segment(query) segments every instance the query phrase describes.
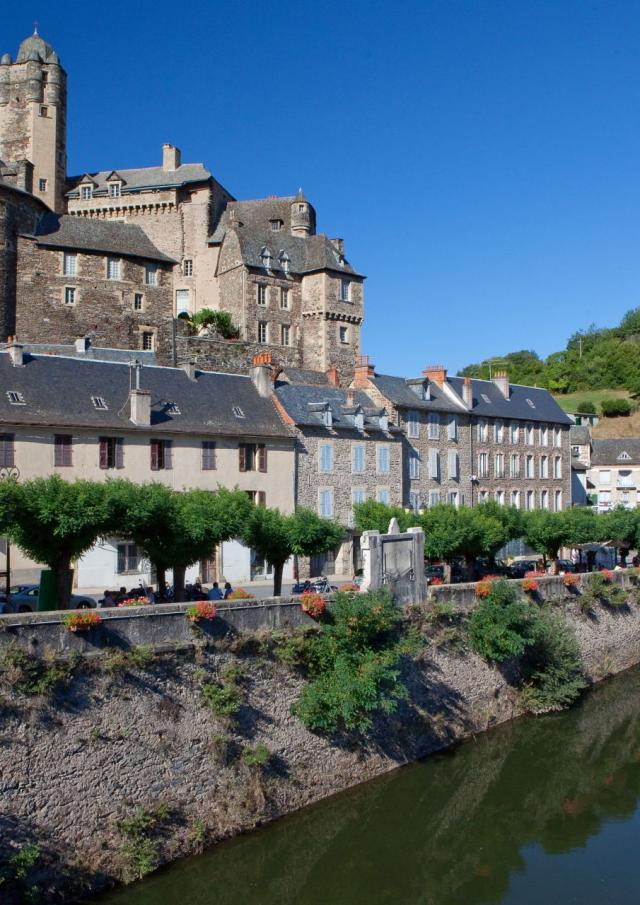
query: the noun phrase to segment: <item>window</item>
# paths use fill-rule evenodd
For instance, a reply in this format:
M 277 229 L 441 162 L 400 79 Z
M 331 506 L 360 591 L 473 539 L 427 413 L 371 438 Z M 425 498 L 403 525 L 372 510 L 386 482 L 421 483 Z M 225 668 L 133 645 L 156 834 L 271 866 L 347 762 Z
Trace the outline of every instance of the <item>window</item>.
M 511 491 L 510 498 L 510 505 L 515 508 L 520 509 L 520 492 L 516 490 L 513 491 Z
M 56 434 L 54 437 L 54 467 L 72 467 L 72 436 L 65 434 Z
M 604 484 L 606 485 L 610 484 L 611 474 L 610 470 L 601 470 L 599 474 L 599 480 L 600 484 Z
M 48 106 L 44 105 L 40 105 L 39 110 L 39 115 L 42 117 L 48 117 Z
M 267 285 L 258 282 L 257 287 L 257 304 L 262 306 L 266 306 L 267 302 Z
M 447 439 L 453 441 L 457 440 L 457 419 L 455 415 L 450 417 L 447 426 Z
M 104 398 L 100 397 L 92 396 L 91 399 L 95 409 L 105 411 L 109 409 Z
M 333 473 L 333 444 L 329 443 L 321 443 L 319 449 L 319 471 L 322 473 Z
M 290 333 L 291 329 L 290 325 L 284 324 L 281 327 L 281 344 L 284 346 L 290 346 Z
M 91 185 L 83 185 L 81 188 L 81 196 L 82 200 L 91 200 L 92 196 L 93 189 Z
M 420 453 L 414 448 L 409 449 L 409 479 L 420 479 Z
M 9 403 L 13 405 L 24 405 L 26 404 L 24 396 L 21 392 L 17 391 L 13 391 L 9 390 L 6 393 Z
M 183 259 L 183 274 L 185 277 L 189 277 L 193 276 L 193 259 Z
M 150 286 L 155 286 L 157 283 L 157 264 L 146 264 L 145 267 L 145 285 Z
M 617 457 L 617 461 L 629 461 L 631 460 L 631 456 L 626 451 L 622 451 Z
M 116 198 L 120 197 L 121 193 L 121 184 L 118 182 L 112 182 L 109 186 L 109 194 L 111 198 Z
M 188 289 L 176 289 L 176 316 L 180 316 L 182 314 L 190 314 L 190 293 Z
M 376 495 L 377 502 L 386 505 L 390 505 L 390 493 L 388 488 L 377 488 Z
M 377 451 L 377 474 L 388 474 L 390 470 L 389 453 L 389 448 L 386 446 L 378 446 Z
M 598 495 L 598 504 L 599 508 L 604 509 L 610 508 L 611 504 L 611 491 L 608 490 L 606 491 L 601 490 Z
M 459 480 L 459 458 L 457 450 L 448 450 L 448 469 L 449 479 L 454 480 Z
M 548 465 L 548 456 L 541 456 L 540 461 L 540 478 L 549 478 Z
M 519 441 L 519 426 L 517 422 L 511 422 L 510 429 L 510 439 L 512 444 L 517 444 Z
M 264 344 L 268 342 L 268 327 L 267 322 L 259 321 L 257 328 L 257 341 Z
M 440 477 L 440 457 L 438 449 L 429 449 L 429 476 L 431 480 L 437 481 Z
M 478 475 L 480 478 L 484 478 L 488 477 L 489 468 L 488 459 L 489 458 L 487 453 L 480 453 L 478 457 Z
M 75 253 L 63 252 L 63 274 L 66 276 L 77 276 L 77 254 Z
M 107 257 L 107 278 L 110 280 L 120 280 L 120 260 L 115 257 Z
M 488 422 L 485 420 L 480 420 L 477 425 L 477 438 L 479 442 L 487 443 L 488 439 Z
M 428 439 L 433 440 L 439 439 L 440 431 L 440 418 L 438 414 L 432 413 L 428 415 Z
M 272 267 L 272 256 L 270 251 L 266 248 L 261 252 L 261 257 L 262 263 L 265 269 L 270 270 Z
M 351 301 L 351 284 L 349 280 L 345 279 L 341 279 L 340 284 L 340 300 L 346 302 Z
M 280 309 L 289 309 L 289 288 L 281 288 L 280 293 Z
M 581 448 L 579 445 L 576 445 L 572 446 L 572 455 L 575 456 L 579 456 L 580 454 Z
M 419 438 L 419 429 L 420 425 L 418 412 L 414 410 L 409 410 L 407 413 L 407 436 L 410 438 Z
M 491 404 L 491 400 L 487 394 L 483 393 L 481 393 L 481 397 L 483 401 L 487 404 Z
M 548 427 L 545 425 L 540 425 L 540 446 L 548 446 Z
M 440 502 L 440 490 L 433 490 L 429 492 L 429 507 L 437 506 Z
M 532 511 L 535 507 L 535 492 L 532 490 L 528 490 L 526 494 L 526 507 L 527 511 Z
M 271 231 L 276 232 L 281 231 L 284 225 L 283 221 L 279 219 L 273 219 L 269 221 L 270 225 Z
M 248 490 L 244 492 L 247 494 L 247 495 L 255 505 L 262 508 L 266 507 L 266 492 L 260 491 L 256 491 Z
M 496 501 L 498 505 L 503 506 L 505 505 L 505 492 L 502 490 L 497 490 L 495 496 Z
M 40 178 L 39 181 L 39 191 L 42 192 L 46 192 L 47 190 L 47 179 L 45 178 Z
M 449 491 L 447 494 L 447 500 L 448 504 L 458 507 L 460 503 L 459 491 Z
M 117 573 L 121 574 L 134 573 L 139 571 L 142 556 L 137 546 L 129 543 L 117 544 Z
M 489 499 L 489 492 L 485 490 L 483 490 L 479 492 L 479 502 L 482 503 L 486 503 Z
M 526 478 L 534 478 L 534 456 L 530 454 L 526 456 L 525 469 L 525 474 Z
M 554 494 L 554 510 L 557 512 L 562 511 L 563 506 L 562 503 L 562 490 L 556 490 Z
M 0 467 L 7 468 L 13 468 L 15 465 L 15 459 L 14 434 L 0 434 Z
M 505 472 L 504 463 L 504 455 L 501 453 L 499 453 L 494 455 L 494 474 L 496 478 L 500 478 L 504 477 Z
M 281 252 L 278 259 L 281 266 L 285 274 L 289 273 L 290 262 L 290 258 L 285 252 Z
M 352 496 L 353 505 L 363 503 L 366 501 L 366 494 L 365 490 L 361 488 L 353 489 Z
M 549 494 L 548 490 L 542 490 L 540 497 L 540 508 L 543 510 L 549 510 Z
M 216 441 L 202 441 L 201 446 L 201 470 L 215 470 L 217 466 L 216 459 Z
M 553 463 L 553 477 L 556 479 L 560 479 L 562 476 L 562 461 L 560 456 L 555 456 Z
M 534 444 L 534 428 L 531 423 L 527 423 L 525 430 L 525 444 L 530 446 Z
M 65 305 L 70 306 L 75 305 L 76 297 L 76 289 L 73 287 L 65 287 L 64 294 L 64 301 Z
M 561 428 L 556 426 L 553 430 L 553 443 L 554 447 L 561 447 L 562 443 L 562 432 Z
M 267 450 L 265 444 L 239 444 L 239 472 L 257 471 L 267 473 Z
M 496 443 L 504 443 L 504 422 L 500 420 L 501 421 L 496 421 L 495 426 L 495 439 Z
M 510 475 L 512 478 L 519 477 L 520 471 L 520 456 L 517 454 L 511 454 L 510 459 Z
M 349 340 L 348 328 L 344 326 L 339 326 L 339 341 L 343 344 L 348 344 Z
M 139 293 L 134 293 L 134 302 L 133 307 L 135 311 L 142 311 L 144 304 L 144 299 L 143 294 Z
M 365 469 L 365 445 L 352 445 L 352 473 L 358 474 L 360 473 L 364 473 Z
M 161 439 L 150 439 L 150 464 L 151 470 L 168 470 L 172 469 L 172 441 Z
M 155 342 L 155 334 L 150 331 L 143 331 L 141 334 L 141 346 L 142 350 L 149 351 L 153 351 Z
M 417 512 L 420 508 L 420 494 L 415 491 L 411 491 L 409 495 L 409 504 L 412 511 Z
M 326 518 L 333 518 L 333 489 L 325 489 L 319 491 L 319 516 Z
M 99 467 L 102 469 L 120 469 L 124 467 L 123 458 L 123 442 L 122 438 L 108 437 L 101 437 L 99 440 Z

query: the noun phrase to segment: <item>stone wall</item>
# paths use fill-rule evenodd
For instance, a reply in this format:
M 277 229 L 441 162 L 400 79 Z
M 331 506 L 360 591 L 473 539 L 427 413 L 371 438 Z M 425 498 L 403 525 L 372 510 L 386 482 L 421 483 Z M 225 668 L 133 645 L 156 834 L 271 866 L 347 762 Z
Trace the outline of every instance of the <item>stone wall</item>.
M 16 318 L 17 236 L 23 232 L 31 232 L 35 227 L 38 218 L 46 208 L 40 202 L 23 192 L 15 190 L 6 185 L 0 183 L 0 341 L 4 341 L 7 336 L 15 334 Z
M 4 670 L 0 719 L 3 753 L 0 777 L 0 850 L 10 842 L 38 841 L 46 857 L 40 881 L 47 902 L 76 901 L 85 892 L 119 881 L 131 862 L 118 821 L 166 803 L 161 830 L 153 839 L 159 861 L 169 861 L 379 775 L 520 715 L 517 696 L 502 670 L 490 666 L 475 655 L 428 642 L 420 654 L 403 664 L 404 678 L 409 694 L 394 714 L 378 716 L 365 744 L 352 737 L 331 740 L 311 733 L 290 712 L 302 688 L 302 678 L 269 653 L 270 631 L 257 636 L 240 635 L 219 639 L 193 632 L 170 650 L 161 644 L 152 660 L 121 660 L 98 649 L 78 663 L 72 660 L 66 686 L 44 698 L 16 691 L 17 671 Z M 594 682 L 640 662 L 640 609 L 634 601 L 618 612 L 599 606 L 591 619 L 580 615 L 577 603 L 565 598 L 561 607 L 578 638 L 588 679 Z M 202 701 L 202 684 L 229 676 L 232 667 L 241 693 L 241 706 L 234 720 L 217 717 Z M 34 650 L 43 648 L 45 621 L 55 624 L 55 613 L 24 619 L 5 617 L 1 623 L 24 626 L 18 633 Z M 260 744 L 267 747 L 270 759 L 263 769 L 248 765 L 241 753 Z M 158 618 L 118 613 L 108 617 L 150 627 Z M 541 588 L 557 588 L 556 579 L 541 579 Z M 458 596 L 467 603 L 470 590 L 462 587 Z M 273 614 L 272 604 L 254 607 Z M 615 579 L 626 585 L 626 575 Z
M 182 323 L 178 320 L 176 324 L 175 353 L 175 363 L 172 355 L 160 355 L 158 359 L 160 364 L 170 365 L 175 364 L 180 365 L 194 360 L 199 369 L 229 373 L 248 374 L 251 368 L 253 357 L 266 351 L 271 351 L 274 365 L 280 367 L 300 367 L 299 357 L 295 349 L 286 349 L 282 347 L 275 351 L 273 347 L 241 340 L 233 341 L 213 337 L 184 335 Z

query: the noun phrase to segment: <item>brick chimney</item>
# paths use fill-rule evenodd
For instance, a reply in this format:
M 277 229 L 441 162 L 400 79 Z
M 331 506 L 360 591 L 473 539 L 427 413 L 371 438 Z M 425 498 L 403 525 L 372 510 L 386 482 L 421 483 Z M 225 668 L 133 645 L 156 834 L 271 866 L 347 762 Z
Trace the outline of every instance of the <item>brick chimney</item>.
M 253 355 L 252 366 L 250 373 L 251 378 L 260 396 L 264 398 L 271 398 L 273 391 L 272 358 L 272 354 L 268 352 Z
M 507 370 L 495 371 L 492 381 L 498 388 L 507 401 L 510 397 L 510 385 Z
M 428 365 L 423 371 L 423 376 L 441 386 L 443 385 L 447 378 L 447 369 L 442 365 Z
M 375 376 L 375 366 L 369 362 L 369 356 L 360 356 L 358 360 L 358 365 L 355 369 L 353 385 L 355 389 L 362 389 L 367 388 L 370 379 Z
M 181 364 L 181 367 L 186 374 L 189 380 L 196 381 L 196 365 L 195 361 L 189 361 Z
M 348 389 L 346 396 L 346 402 L 347 406 L 352 407 L 355 405 L 355 395 L 353 389 Z
M 178 148 L 170 144 L 163 144 L 163 170 L 168 171 L 175 171 L 181 166 L 181 153 Z
M 340 385 L 338 368 L 332 367 L 327 369 L 325 373 L 328 380 L 331 385 L 337 387 L 341 386 Z
M 463 382 L 462 395 L 463 401 L 467 407 L 467 408 L 471 409 L 473 405 L 473 396 L 471 380 L 469 377 L 465 377 Z
M 8 349 L 11 362 L 14 367 L 20 367 L 24 366 L 24 346 L 17 342 L 16 336 L 7 337 L 9 342 Z

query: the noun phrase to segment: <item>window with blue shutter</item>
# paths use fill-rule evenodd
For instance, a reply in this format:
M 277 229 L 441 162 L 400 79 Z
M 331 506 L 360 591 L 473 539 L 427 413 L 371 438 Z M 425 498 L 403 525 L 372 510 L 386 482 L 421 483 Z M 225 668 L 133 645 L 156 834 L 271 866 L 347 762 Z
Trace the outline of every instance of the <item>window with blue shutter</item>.
M 377 452 L 377 474 L 389 474 L 389 449 L 385 446 L 379 446 Z
M 352 447 L 352 469 L 353 473 L 363 473 L 365 470 L 365 447 L 361 445 L 356 445 Z
M 333 448 L 332 444 L 321 444 L 320 449 L 319 471 L 323 473 L 331 473 L 333 470 Z

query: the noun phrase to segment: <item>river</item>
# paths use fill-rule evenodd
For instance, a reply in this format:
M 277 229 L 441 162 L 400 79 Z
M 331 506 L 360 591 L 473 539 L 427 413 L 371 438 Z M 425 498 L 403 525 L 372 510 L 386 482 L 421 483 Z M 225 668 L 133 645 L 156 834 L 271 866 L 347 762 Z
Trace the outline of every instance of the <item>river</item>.
M 640 669 L 631 670 L 592 690 L 579 705 L 565 713 L 515 721 L 448 751 L 374 781 L 164 869 L 138 884 L 97 898 L 100 905 L 485 905 L 638 905 L 640 899 L 638 861 L 640 774 Z

